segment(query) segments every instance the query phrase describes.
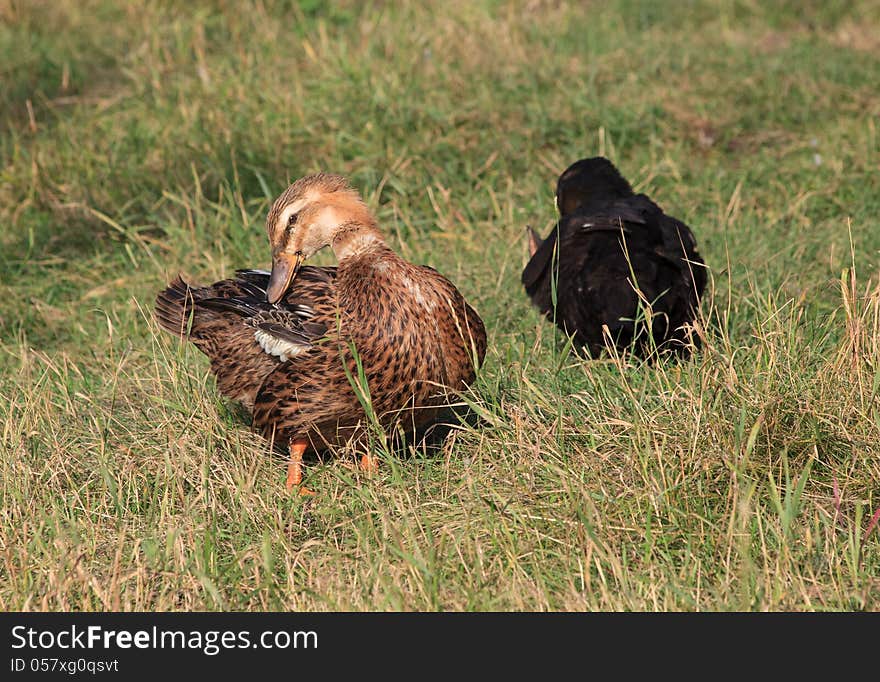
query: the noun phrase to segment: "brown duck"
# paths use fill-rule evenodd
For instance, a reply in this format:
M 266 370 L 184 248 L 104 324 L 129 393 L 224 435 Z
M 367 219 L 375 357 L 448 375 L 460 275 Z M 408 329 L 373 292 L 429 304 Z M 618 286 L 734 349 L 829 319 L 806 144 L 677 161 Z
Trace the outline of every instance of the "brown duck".
M 409 433 L 436 421 L 453 394 L 473 382 L 487 346 L 483 321 L 451 282 L 430 267 L 411 264 L 387 247 L 376 221 L 356 191 L 340 176 L 321 173 L 299 179 L 275 201 L 267 217 L 267 231 L 272 250 L 272 271 L 239 270 L 234 277 L 206 287 L 191 286 L 178 277 L 156 298 L 155 315 L 162 328 L 190 340 L 210 358 L 219 391 L 250 409 L 255 427 L 268 439 L 289 446 L 288 489 L 302 482 L 301 458 L 307 450 L 320 451 L 349 441 L 366 424 L 365 404 L 383 427 L 398 423 Z M 302 266 L 302 262 L 327 245 L 333 248 L 339 267 Z M 360 465 L 372 468 L 376 463 L 365 455 Z

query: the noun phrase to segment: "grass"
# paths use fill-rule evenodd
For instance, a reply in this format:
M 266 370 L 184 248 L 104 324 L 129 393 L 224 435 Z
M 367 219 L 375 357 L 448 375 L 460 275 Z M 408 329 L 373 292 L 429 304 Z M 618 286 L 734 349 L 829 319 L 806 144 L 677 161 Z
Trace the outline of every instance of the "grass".
M 0 610 L 877 610 L 880 589 L 880 288 L 879 173 L 880 2 L 618 1 L 603 3 L 459 1 L 421 3 L 215 2 L 0 2 Z M 361 189 L 398 252 L 448 275 L 480 311 L 490 335 L 487 363 L 469 396 L 482 424 L 454 430 L 438 456 L 384 457 L 381 473 L 369 480 L 335 460 L 310 468 L 308 481 L 321 495 L 305 501 L 284 492 L 284 465 L 215 389 L 204 357 L 159 331 L 149 315 L 154 295 L 179 269 L 204 283 L 270 260 L 262 226 L 269 202 L 291 180 L 319 168 L 344 173 Z M 568 354 L 558 334 L 530 307 L 519 284 L 527 223 L 544 233 L 554 221 L 554 179 L 572 160 L 593 154 L 609 155 L 636 186 L 693 227 L 712 277 L 703 305 L 705 350 L 689 363 L 648 366 L 615 357 L 588 363 Z

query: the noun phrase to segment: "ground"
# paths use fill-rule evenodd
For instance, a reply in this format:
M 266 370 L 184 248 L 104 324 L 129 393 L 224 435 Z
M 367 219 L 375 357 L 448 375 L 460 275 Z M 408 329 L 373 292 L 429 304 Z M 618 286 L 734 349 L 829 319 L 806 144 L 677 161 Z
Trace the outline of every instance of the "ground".
M 877 610 L 880 593 L 880 233 L 879 229 L 880 2 L 619 1 L 570 3 L 543 1 L 322 2 L 0 2 L 0 610 L 266 610 Z M 453 280 L 482 315 L 489 333 L 488 361 L 466 397 L 481 421 L 455 429 L 440 451 L 381 456 L 381 473 L 370 478 L 344 465 L 358 453 L 308 468 L 314 500 L 286 493 L 283 464 L 215 388 L 203 356 L 158 330 L 149 312 L 156 292 L 179 271 L 203 283 L 270 262 L 263 224 L 270 200 L 293 179 L 318 169 L 347 174 L 376 213 L 393 247 L 410 260 L 434 266 Z M 571 161 L 598 153 L 610 157 L 632 183 L 693 228 L 712 278 L 701 308 L 705 350 L 688 363 L 649 365 L 614 357 L 588 362 L 570 354 L 558 332 L 532 309 L 519 284 L 527 223 L 544 233 L 554 221 L 554 180 Z

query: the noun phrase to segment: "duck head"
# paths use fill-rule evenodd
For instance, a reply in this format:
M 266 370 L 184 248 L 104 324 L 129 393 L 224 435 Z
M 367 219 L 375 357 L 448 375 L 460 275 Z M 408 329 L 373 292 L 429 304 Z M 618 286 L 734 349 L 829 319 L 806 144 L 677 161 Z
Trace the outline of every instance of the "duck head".
M 593 199 L 615 199 L 633 196 L 632 188 L 610 161 L 603 156 L 580 159 L 568 167 L 560 176 L 557 183 L 556 198 L 557 210 L 564 216 L 570 214 Z
M 267 292 L 268 301 L 274 305 L 285 295 L 303 262 L 326 246 L 332 246 L 339 261 L 382 242 L 375 220 L 359 195 L 342 176 L 322 173 L 300 178 L 276 199 L 267 217 L 267 232 L 272 251 L 272 269 Z

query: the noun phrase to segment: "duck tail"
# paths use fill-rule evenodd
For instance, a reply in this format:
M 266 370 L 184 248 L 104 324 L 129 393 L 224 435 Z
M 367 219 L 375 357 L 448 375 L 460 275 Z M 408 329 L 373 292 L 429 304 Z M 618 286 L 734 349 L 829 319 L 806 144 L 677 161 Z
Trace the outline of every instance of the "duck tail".
M 183 338 L 188 335 L 190 326 L 190 317 L 194 306 L 193 289 L 178 275 L 166 288 L 157 295 L 154 310 L 154 316 L 161 327 L 167 331 L 179 337 Z

